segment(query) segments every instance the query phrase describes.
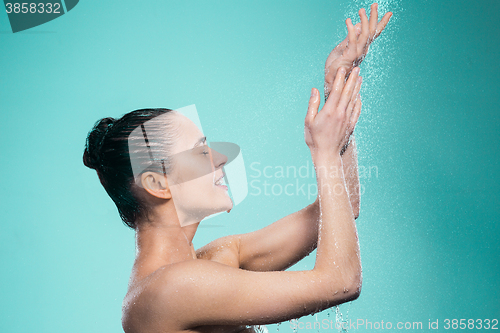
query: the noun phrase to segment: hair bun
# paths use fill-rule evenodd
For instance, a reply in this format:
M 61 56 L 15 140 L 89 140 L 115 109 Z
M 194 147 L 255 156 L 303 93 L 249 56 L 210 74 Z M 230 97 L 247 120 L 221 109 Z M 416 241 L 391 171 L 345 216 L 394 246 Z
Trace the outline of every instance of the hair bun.
M 98 170 L 101 165 L 101 152 L 103 144 L 105 140 L 106 135 L 109 130 L 115 122 L 115 118 L 108 117 L 97 121 L 92 129 L 89 133 L 87 137 L 83 158 L 83 163 L 88 167 L 92 169 Z

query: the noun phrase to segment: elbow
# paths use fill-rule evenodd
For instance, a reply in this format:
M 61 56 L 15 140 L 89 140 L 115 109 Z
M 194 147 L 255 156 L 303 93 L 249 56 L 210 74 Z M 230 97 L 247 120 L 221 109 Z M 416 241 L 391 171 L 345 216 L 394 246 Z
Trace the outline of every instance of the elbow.
M 360 296 L 362 285 L 362 280 L 361 271 L 357 276 L 353 277 L 349 284 L 348 284 L 346 289 L 348 294 L 349 301 L 355 300 L 356 299 Z
M 356 299 L 360 296 L 362 284 L 361 268 L 359 271 L 355 273 L 344 276 L 341 278 L 338 277 L 334 278 L 333 275 L 330 279 L 326 279 L 327 282 L 325 286 L 327 291 L 327 308 L 343 303 L 351 301 Z
M 362 284 L 362 271 L 361 262 L 359 261 L 354 273 L 352 275 L 350 280 L 349 281 L 349 286 L 352 292 L 352 294 L 354 298 L 352 299 L 357 299 L 359 296 L 361 292 Z
M 359 276 L 355 276 L 350 279 L 346 280 L 344 284 L 343 285 L 343 290 L 341 290 L 341 295 L 342 295 L 339 300 L 340 302 L 338 303 L 343 303 L 355 300 L 359 297 L 361 292 L 362 282 L 361 275 L 357 275 Z

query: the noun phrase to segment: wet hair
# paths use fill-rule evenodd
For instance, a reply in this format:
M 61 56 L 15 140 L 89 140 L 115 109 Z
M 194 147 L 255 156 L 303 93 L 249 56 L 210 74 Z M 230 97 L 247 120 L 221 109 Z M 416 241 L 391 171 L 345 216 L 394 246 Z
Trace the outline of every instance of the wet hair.
M 174 114 L 171 109 L 156 108 L 158 109 L 142 109 L 130 112 L 117 119 L 108 117 L 97 121 L 87 137 L 83 157 L 83 163 L 88 167 L 96 170 L 101 183 L 108 194 L 116 205 L 122 221 L 130 228 L 135 229 L 138 218 L 147 216 L 148 206 L 139 198 L 131 163 L 129 152 L 143 147 L 130 147 L 129 135 L 139 126 L 143 128 L 145 123 L 159 116 L 167 114 Z M 162 139 L 153 147 L 146 147 L 149 149 L 153 148 L 167 156 L 162 160 L 162 168 L 166 166 L 166 172 L 170 171 L 171 165 L 168 155 L 175 136 L 175 129 L 171 121 L 165 122 L 162 116 L 162 125 L 156 127 L 161 134 Z

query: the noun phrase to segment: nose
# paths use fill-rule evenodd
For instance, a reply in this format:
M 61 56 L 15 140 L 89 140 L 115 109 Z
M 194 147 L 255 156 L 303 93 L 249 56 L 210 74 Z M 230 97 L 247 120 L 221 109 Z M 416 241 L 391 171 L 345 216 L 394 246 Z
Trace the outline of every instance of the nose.
M 227 163 L 228 159 L 227 156 L 213 149 L 210 149 L 213 161 L 213 164 L 216 170 L 217 169 L 221 168 Z

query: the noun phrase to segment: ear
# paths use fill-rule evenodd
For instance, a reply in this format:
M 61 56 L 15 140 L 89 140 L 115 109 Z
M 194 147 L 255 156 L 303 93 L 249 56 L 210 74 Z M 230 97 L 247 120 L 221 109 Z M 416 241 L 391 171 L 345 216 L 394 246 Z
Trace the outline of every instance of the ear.
M 170 199 L 172 198 L 170 190 L 168 186 L 167 179 L 165 175 L 153 172 L 146 172 L 141 175 L 140 181 L 143 188 L 150 194 L 158 198 L 165 199 Z

